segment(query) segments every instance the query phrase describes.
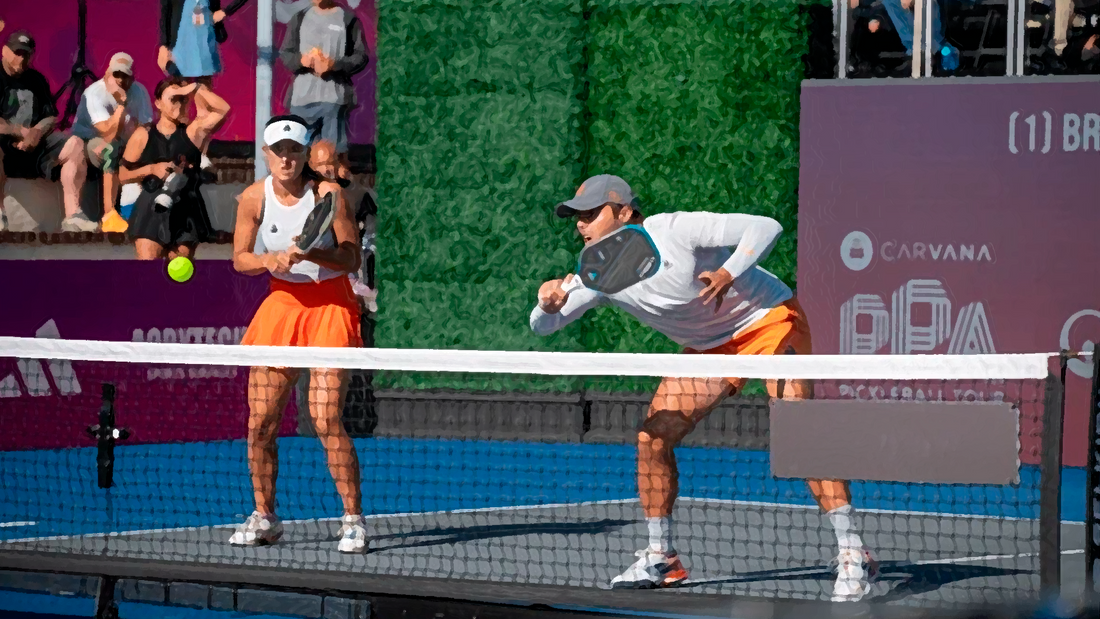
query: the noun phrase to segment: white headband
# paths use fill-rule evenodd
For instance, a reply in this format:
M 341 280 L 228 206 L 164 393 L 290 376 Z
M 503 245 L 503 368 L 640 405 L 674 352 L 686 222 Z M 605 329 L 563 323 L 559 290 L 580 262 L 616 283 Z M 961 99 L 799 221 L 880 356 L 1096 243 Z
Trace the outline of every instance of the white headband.
M 283 140 L 291 140 L 304 146 L 310 146 L 310 132 L 308 128 L 302 124 L 292 120 L 279 120 L 269 125 L 265 128 L 263 136 L 265 144 L 269 146 Z

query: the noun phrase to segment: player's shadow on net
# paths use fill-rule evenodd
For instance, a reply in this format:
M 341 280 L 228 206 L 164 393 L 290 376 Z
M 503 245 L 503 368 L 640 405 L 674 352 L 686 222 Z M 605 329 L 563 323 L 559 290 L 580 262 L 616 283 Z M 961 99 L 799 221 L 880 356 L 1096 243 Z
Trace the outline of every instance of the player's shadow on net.
M 1033 575 L 1034 571 L 1009 568 L 1002 568 L 980 565 L 932 564 L 921 565 L 906 563 L 884 562 L 881 567 L 882 573 L 879 582 L 894 582 L 886 594 L 874 597 L 876 602 L 887 602 L 899 600 L 911 596 L 932 592 L 943 586 L 977 578 L 996 578 L 1023 575 Z
M 604 519 L 590 522 L 552 522 L 488 525 L 479 525 L 460 527 L 446 527 L 372 536 L 372 552 L 414 548 L 529 535 L 551 534 L 568 535 L 588 535 L 609 533 L 636 523 L 626 520 Z
M 396 533 L 370 534 L 372 552 L 406 549 L 528 535 L 552 534 L 567 535 L 587 535 L 611 533 L 625 526 L 635 524 L 634 520 L 604 519 L 585 522 L 542 522 L 509 524 L 438 527 Z M 309 523 L 294 541 L 284 540 L 282 545 L 307 544 L 334 541 L 338 525 L 334 524 L 318 529 L 316 523 Z
M 1021 575 L 1032 575 L 1033 571 L 976 565 L 932 564 L 919 565 L 910 563 L 885 561 L 880 564 L 880 575 L 877 582 L 889 584 L 889 592 L 874 596 L 872 601 L 879 602 L 897 601 L 910 596 L 933 592 L 943 586 L 976 578 L 994 578 Z M 748 583 L 781 580 L 832 580 L 836 578 L 835 567 L 828 565 L 744 572 L 733 577 L 701 580 L 690 580 L 681 586 L 687 588 L 708 585 Z

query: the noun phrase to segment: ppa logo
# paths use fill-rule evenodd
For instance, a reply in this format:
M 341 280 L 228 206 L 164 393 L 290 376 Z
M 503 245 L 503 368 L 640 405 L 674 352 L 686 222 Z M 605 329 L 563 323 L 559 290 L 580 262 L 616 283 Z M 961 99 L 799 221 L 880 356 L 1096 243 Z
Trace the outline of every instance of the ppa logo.
M 70 361 L 59 360 L 18 359 L 17 364 L 17 373 L 9 374 L 0 380 L 0 398 L 13 398 L 23 396 L 25 387 L 27 395 L 33 397 L 50 396 L 53 392 L 50 382 L 51 379 L 59 395 L 66 396 L 80 395 L 81 388 Z M 51 319 L 36 331 L 35 338 L 61 339 L 55 320 Z
M 933 352 L 947 341 L 947 354 L 992 354 L 996 352 L 990 327 L 982 302 L 973 302 L 962 307 L 952 320 L 952 305 L 946 290 L 939 280 L 909 280 L 892 293 L 889 308 L 878 294 L 856 294 L 842 305 L 840 315 L 840 354 L 874 354 L 889 345 L 891 354 L 908 354 Z

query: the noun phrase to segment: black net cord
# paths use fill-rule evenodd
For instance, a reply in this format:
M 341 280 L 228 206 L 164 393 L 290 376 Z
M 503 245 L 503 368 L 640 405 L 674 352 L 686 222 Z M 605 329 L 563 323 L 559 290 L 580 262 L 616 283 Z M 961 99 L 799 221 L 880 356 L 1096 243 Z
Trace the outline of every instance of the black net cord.
M 1060 502 L 1062 454 L 1062 432 L 1064 413 L 1064 388 L 1068 358 L 1064 352 L 1060 357 L 1060 375 L 1049 375 L 1046 381 L 1043 412 L 1041 464 L 1039 567 L 1041 591 L 1045 594 L 1059 594 L 1061 584 L 1061 515 Z
M 1093 368 L 1090 399 L 1087 459 L 1086 463 L 1087 479 L 1086 485 L 1085 536 L 1085 589 L 1088 594 L 1096 593 L 1095 571 L 1097 562 L 1100 562 L 1100 542 L 1097 538 L 1097 528 L 1100 528 L 1100 516 L 1097 512 L 1097 503 L 1100 503 L 1100 449 L 1100 425 L 1097 420 L 1100 416 L 1100 353 L 1100 348 L 1093 352 Z

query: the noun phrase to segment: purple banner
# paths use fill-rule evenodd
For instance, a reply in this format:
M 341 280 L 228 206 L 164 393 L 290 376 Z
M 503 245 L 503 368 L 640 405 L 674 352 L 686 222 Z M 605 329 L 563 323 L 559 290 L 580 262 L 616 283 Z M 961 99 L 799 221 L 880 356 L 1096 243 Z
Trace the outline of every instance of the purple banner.
M 1100 79 L 1082 79 L 847 83 L 805 81 L 802 91 L 798 294 L 811 322 L 816 354 L 1029 353 L 1090 349 L 1100 336 L 1100 288 L 1095 285 L 1100 257 L 1100 219 L 1095 182 L 1100 166 Z M 1064 443 L 1065 465 L 1085 465 L 1089 363 L 1070 361 Z M 994 394 L 949 394 L 948 399 L 990 399 Z M 1025 427 L 1024 454 L 1035 437 Z
M 122 341 L 191 343 L 214 346 L 237 344 L 268 289 L 268 278 L 239 275 L 228 261 L 197 261 L 194 277 L 183 285 L 168 279 L 163 262 L 99 261 L 0 261 L 0 281 L 4 282 L 8 300 L 0 305 L 0 336 Z M 118 424 L 133 431 L 131 442 L 161 442 L 244 438 L 247 428 L 247 368 L 212 366 L 160 366 L 144 364 L 67 362 L 0 358 L 0 422 L 7 430 L 0 434 L 0 450 L 56 448 L 94 445 L 83 429 L 96 422 L 104 382 L 116 384 Z M 283 433 L 294 433 L 296 408 L 291 402 L 283 423 Z

